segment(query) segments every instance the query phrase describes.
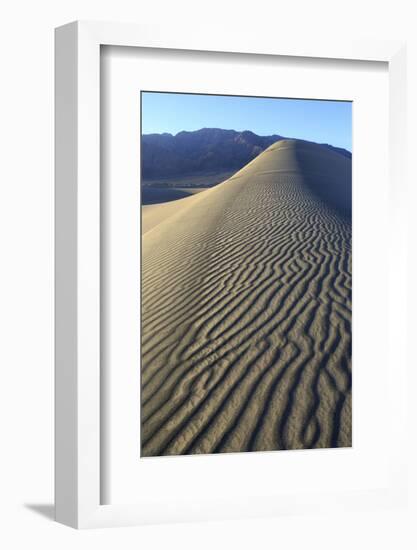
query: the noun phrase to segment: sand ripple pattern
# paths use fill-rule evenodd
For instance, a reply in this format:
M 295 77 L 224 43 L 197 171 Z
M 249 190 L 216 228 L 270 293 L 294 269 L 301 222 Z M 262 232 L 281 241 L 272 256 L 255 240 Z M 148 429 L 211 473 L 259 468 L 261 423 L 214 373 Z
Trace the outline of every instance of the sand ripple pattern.
M 338 447 L 351 446 L 351 216 L 336 208 L 333 200 L 326 201 L 323 189 L 350 177 L 346 164 L 351 161 L 329 151 L 321 152 L 294 141 L 286 141 L 272 146 L 233 177 L 217 187 L 199 194 L 194 202 L 149 231 L 142 237 L 142 283 L 141 443 L 143 456 Z

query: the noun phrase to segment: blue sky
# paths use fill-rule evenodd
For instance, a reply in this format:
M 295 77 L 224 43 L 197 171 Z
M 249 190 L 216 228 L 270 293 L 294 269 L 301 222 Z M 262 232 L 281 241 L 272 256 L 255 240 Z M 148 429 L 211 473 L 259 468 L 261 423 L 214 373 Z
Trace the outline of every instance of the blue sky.
M 142 92 L 142 134 L 169 132 L 173 135 L 183 130 L 191 131 L 203 128 L 214 128 L 233 129 L 238 131 L 249 130 L 259 135 L 279 134 L 283 136 L 330 144 L 352 150 L 352 103 L 348 102 L 318 100 L 266 98 L 231 96 Z

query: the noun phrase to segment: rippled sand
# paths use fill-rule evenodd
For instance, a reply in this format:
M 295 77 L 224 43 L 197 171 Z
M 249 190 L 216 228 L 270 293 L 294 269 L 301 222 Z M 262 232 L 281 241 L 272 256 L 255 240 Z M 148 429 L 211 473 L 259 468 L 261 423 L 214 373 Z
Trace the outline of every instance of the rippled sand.
M 273 145 L 226 182 L 191 197 L 171 202 L 164 215 L 153 205 L 154 220 L 150 212 L 142 235 L 142 343 L 141 386 L 142 455 L 146 456 L 351 446 L 351 160 L 312 143 L 286 139 Z

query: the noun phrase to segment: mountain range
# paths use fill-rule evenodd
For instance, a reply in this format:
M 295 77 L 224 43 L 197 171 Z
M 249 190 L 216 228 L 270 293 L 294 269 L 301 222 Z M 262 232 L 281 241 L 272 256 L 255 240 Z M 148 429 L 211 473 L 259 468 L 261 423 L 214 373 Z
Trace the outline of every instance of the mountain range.
M 174 135 L 167 133 L 142 135 L 141 150 L 142 168 L 142 180 L 145 180 L 231 171 L 240 169 L 274 143 L 286 138 L 280 135 L 260 136 L 250 131 L 239 131 L 214 128 L 204 128 L 194 131 L 182 131 Z M 328 144 L 320 144 L 324 147 L 337 152 L 346 157 L 351 158 L 351 152 Z

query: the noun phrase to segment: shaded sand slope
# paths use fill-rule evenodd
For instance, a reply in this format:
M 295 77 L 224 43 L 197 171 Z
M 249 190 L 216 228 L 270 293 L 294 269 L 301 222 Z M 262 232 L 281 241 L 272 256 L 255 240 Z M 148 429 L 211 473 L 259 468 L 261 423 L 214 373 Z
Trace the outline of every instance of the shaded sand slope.
M 178 202 L 188 203 L 152 227 L 142 238 L 142 452 L 145 456 L 174 454 L 226 452 L 351 446 L 351 285 L 350 160 L 316 145 L 294 140 L 286 140 L 273 145 L 231 178 L 218 186 Z

